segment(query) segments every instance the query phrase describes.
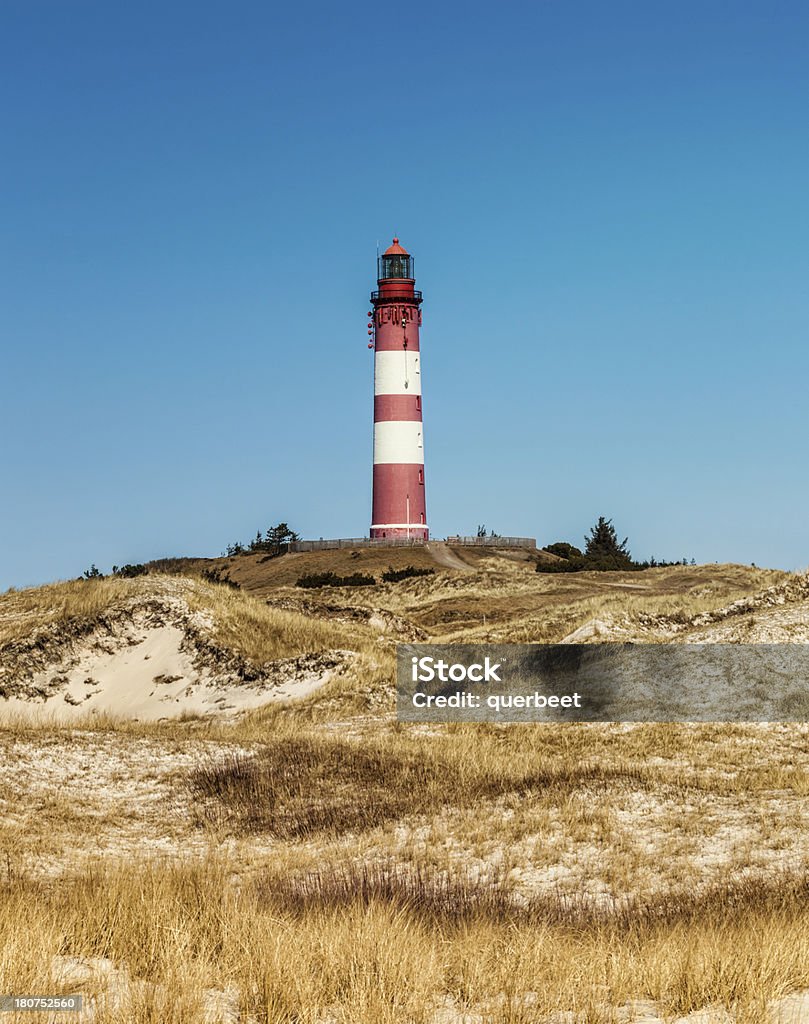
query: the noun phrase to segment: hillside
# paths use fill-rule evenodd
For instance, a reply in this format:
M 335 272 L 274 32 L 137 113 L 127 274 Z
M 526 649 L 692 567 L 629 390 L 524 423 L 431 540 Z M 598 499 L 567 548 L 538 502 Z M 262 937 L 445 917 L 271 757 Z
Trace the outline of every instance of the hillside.
M 809 641 L 809 577 L 731 565 L 662 568 L 639 573 L 537 574 L 531 562 L 477 551 L 462 567 L 436 566 L 436 575 L 369 587 L 303 590 L 288 583 L 299 572 L 351 569 L 352 556 L 222 560 L 239 589 L 201 579 L 186 562 L 186 574 L 76 581 L 0 595 L 0 695 L 5 701 L 0 730 L 0 984 L 7 991 L 81 992 L 93 1008 L 87 1024 L 533 1024 L 586 1021 L 799 1024 L 809 1021 L 809 732 L 805 725 L 639 724 L 492 727 L 400 725 L 393 716 L 394 651 L 399 639 L 569 641 L 633 638 L 654 643 L 747 639 Z
M 350 689 L 355 706 L 391 699 L 395 643 L 406 641 L 473 642 L 548 642 L 638 638 L 655 642 L 699 636 L 742 635 L 755 611 L 755 637 L 800 638 L 807 596 L 800 576 L 737 566 L 670 567 L 625 573 L 538 574 L 532 552 L 441 548 L 311 552 L 270 558 L 253 554 L 213 561 L 179 563 L 188 575 L 154 573 L 133 579 L 112 578 L 70 582 L 0 596 L 0 710 L 54 715 L 73 720 L 91 713 L 122 714 L 144 720 L 182 715 L 233 714 L 275 700 L 314 693 L 336 674 L 342 681 L 341 700 Z M 435 574 L 367 587 L 298 588 L 293 583 L 303 574 L 330 570 L 342 574 L 360 571 L 378 578 L 389 565 L 429 566 Z M 766 587 L 781 587 L 787 597 L 773 608 L 761 604 Z M 196 574 L 214 570 L 238 587 L 215 583 Z M 370 678 L 363 676 L 369 660 L 375 665 Z M 753 603 L 722 611 L 737 601 Z
M 450 568 L 460 571 L 476 568 L 488 560 L 519 563 L 533 568 L 537 562 L 559 562 L 558 556 L 536 549 L 506 549 L 453 545 L 440 541 L 432 541 L 424 546 L 349 548 L 307 552 L 293 552 L 278 556 L 260 553 L 204 559 L 162 559 L 150 564 L 150 570 L 175 574 L 198 574 L 204 571 L 215 573 L 232 580 L 248 591 L 263 594 L 280 586 L 293 586 L 302 574 L 330 572 L 343 576 L 358 572 L 378 576 L 389 567 L 399 569 L 408 566 L 438 570 Z

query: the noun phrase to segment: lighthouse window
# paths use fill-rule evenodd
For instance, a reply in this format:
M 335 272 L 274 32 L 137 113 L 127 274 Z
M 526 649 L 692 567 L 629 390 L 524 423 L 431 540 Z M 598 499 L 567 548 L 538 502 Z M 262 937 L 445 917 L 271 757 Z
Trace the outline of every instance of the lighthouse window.
M 421 411 L 421 396 L 416 396 L 416 407 L 417 411 Z
M 418 473 L 418 482 L 423 485 L 424 481 L 424 477 L 423 470 L 420 469 Z
M 408 256 L 396 255 L 382 256 L 380 259 L 380 270 L 379 279 L 413 279 L 412 257 Z

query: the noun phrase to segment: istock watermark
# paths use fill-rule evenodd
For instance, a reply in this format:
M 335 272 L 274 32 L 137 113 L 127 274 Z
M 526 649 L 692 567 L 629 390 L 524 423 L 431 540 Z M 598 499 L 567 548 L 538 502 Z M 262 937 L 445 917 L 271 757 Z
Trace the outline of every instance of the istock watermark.
M 404 644 L 397 648 L 397 717 L 403 721 L 434 722 L 562 722 L 725 721 L 738 722 L 809 721 L 809 644 L 731 644 L 455 645 Z
M 485 655 L 483 663 L 473 663 L 468 666 L 458 662 L 448 663 L 441 659 L 437 660 L 431 656 L 420 657 L 412 656 L 412 678 L 414 682 L 431 682 L 436 679 L 443 682 L 501 682 L 500 677 L 497 673 L 500 668 L 500 664 L 492 664 L 489 657 Z

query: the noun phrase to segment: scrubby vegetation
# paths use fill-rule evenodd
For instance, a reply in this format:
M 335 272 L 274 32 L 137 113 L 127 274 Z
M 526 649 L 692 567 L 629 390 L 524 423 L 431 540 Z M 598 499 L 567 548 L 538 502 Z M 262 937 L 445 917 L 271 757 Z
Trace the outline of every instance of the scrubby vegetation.
M 807 738 L 798 729 L 719 726 L 500 728 L 486 726 L 445 728 L 433 736 L 381 724 L 348 740 L 308 723 L 293 711 L 196 736 L 193 723 L 79 733 L 1 736 L 20 750 L 38 738 L 43 751 L 79 744 L 80 760 L 113 761 L 114 785 L 101 788 L 88 816 L 84 781 L 67 782 L 56 799 L 37 807 L 37 829 L 2 832 L 5 871 L 0 880 L 0 983 L 6 991 L 74 991 L 63 981 L 67 965 L 78 962 L 96 978 L 79 986 L 87 998 L 100 992 L 99 1024 L 199 1024 L 240 1019 L 289 1024 L 295 1021 L 383 1024 L 477 1021 L 493 1024 L 633 1020 L 630 1002 L 649 1024 L 703 1010 L 709 1019 L 756 1021 L 779 1019 L 771 1004 L 809 986 L 809 871 L 797 860 L 788 873 L 778 866 L 786 848 L 801 837 L 794 815 L 804 799 Z M 29 870 L 43 850 L 60 850 L 65 835 L 87 845 L 87 859 L 66 865 L 58 884 Z M 139 831 L 144 852 L 113 846 L 121 820 Z M 739 849 L 716 844 L 731 800 Z M 162 800 L 133 800 L 127 781 L 142 789 L 161 785 Z M 28 794 L 7 783 L 4 797 L 14 813 Z M 167 836 L 160 859 L 148 851 L 157 836 Z M 127 772 L 117 759 L 139 749 Z M 713 851 L 710 865 L 699 860 L 707 842 Z M 162 762 L 160 751 L 191 769 Z
M 124 578 L 134 578 L 147 574 L 148 570 L 147 566 L 143 564 L 126 564 L 120 567 L 114 565 L 112 569 L 112 574 Z
M 224 819 L 239 831 L 264 832 L 286 839 L 364 831 L 411 814 L 438 813 L 443 807 L 469 807 L 511 792 L 527 798 L 534 792 L 569 791 L 578 787 L 614 784 L 619 778 L 642 784 L 643 774 L 639 769 L 616 771 L 590 763 L 545 765 L 526 757 L 492 772 L 493 749 L 484 741 L 469 750 L 470 765 L 459 773 L 456 754 L 464 742 L 424 744 L 409 742 L 405 736 L 392 745 L 387 738 L 362 745 L 311 737 L 286 737 L 264 747 L 259 757 L 226 757 L 222 763 L 204 767 L 191 776 L 191 791 L 210 821 L 221 824 Z
M 544 546 L 544 550 L 549 553 L 553 554 L 565 559 L 572 560 L 582 557 L 582 551 L 578 548 L 567 542 L 558 542 Z
M 147 575 L 149 571 L 149 567 L 144 564 L 136 564 L 128 563 L 122 566 L 113 565 L 111 572 L 111 576 L 122 578 L 135 578 L 143 575 Z M 105 574 L 100 571 L 94 563 L 78 578 L 84 580 L 99 580 L 105 578 Z
M 689 564 L 687 558 L 679 562 L 658 561 L 654 558 L 641 562 L 633 560 L 628 548 L 628 537 L 619 542 L 617 534 L 611 520 L 601 516 L 585 539 L 586 545 L 584 552 L 568 542 L 556 542 L 546 546 L 544 551 L 559 556 L 563 561 L 555 562 L 538 561 L 535 571 L 543 573 L 565 573 L 585 571 L 636 571 L 657 567 L 662 567 L 680 564 L 685 565 Z M 690 564 L 695 564 L 693 558 Z
M 233 862 L 212 856 L 172 865 L 156 863 L 107 865 L 75 875 L 55 887 L 18 878 L 1 883 L 0 937 L 4 950 L 2 980 L 6 991 L 61 990 L 66 960 L 80 958 L 103 978 L 104 956 L 120 972 L 106 978 L 114 987 L 93 1018 L 101 1024 L 199 1024 L 233 1019 L 277 1024 L 330 1021 L 348 1024 L 388 1024 L 477 1021 L 487 1024 L 532 1024 L 549 1020 L 600 1021 L 636 1019 L 634 1014 L 617 1011 L 632 1000 L 643 1000 L 643 1019 L 652 1024 L 654 1009 L 668 1020 L 702 1009 L 705 1019 L 755 1021 L 778 1019 L 766 1013 L 767 1002 L 809 984 L 807 888 L 804 881 L 758 886 L 742 882 L 674 900 L 664 897 L 619 906 L 610 916 L 547 896 L 516 906 L 506 884 L 485 881 L 458 867 L 450 875 L 437 866 L 326 864 L 296 877 L 271 866 L 238 884 Z M 227 1011 L 211 1015 L 213 995 Z M 89 988 L 104 992 L 105 982 L 97 980 Z
M 189 577 L 96 578 L 0 595 L 0 653 L 62 633 L 73 643 L 82 628 L 107 627 L 128 609 L 187 608 L 210 644 L 253 666 L 346 648 L 357 652 L 324 687 L 295 703 L 272 705 L 232 722 L 194 719 L 150 723 L 90 716 L 78 728 L 8 722 L 0 732 L 0 947 L 0 991 L 78 991 L 96 997 L 97 1024 L 222 1024 L 239 1019 L 274 1024 L 535 1024 L 674 1019 L 699 1010 L 709 1018 L 763 1023 L 776 1002 L 809 986 L 809 882 L 804 823 L 809 792 L 809 735 L 803 725 L 417 726 L 395 723 L 391 709 L 395 643 L 411 629 L 440 642 L 556 642 L 592 618 L 615 622 L 654 642 L 660 628 L 727 616 L 730 623 L 780 613 L 797 621 L 809 598 L 803 578 L 739 566 L 653 569 L 644 574 L 558 578 L 534 575 L 530 562 L 487 557 L 480 568 L 425 576 L 417 585 L 318 593 L 277 585 L 238 590 Z M 357 564 L 347 552 L 290 557 L 289 565 L 332 566 L 338 579 Z M 88 974 L 79 985 L 64 980 L 77 963 Z M 257 573 L 280 566 L 244 559 Z M 394 554 L 372 564 L 377 578 Z
M 289 548 L 289 544 L 300 539 L 299 534 L 290 528 L 287 524 L 282 522 L 267 529 L 263 535 L 259 529 L 254 539 L 246 543 L 235 542 L 227 546 L 226 555 L 231 556 L 243 554 L 260 552 L 275 556 L 285 553 Z
M 428 576 L 435 574 L 435 570 L 427 568 L 419 568 L 411 565 L 398 569 L 391 566 L 382 574 L 382 582 L 399 582 L 409 578 Z
M 227 571 L 220 567 L 216 567 L 209 569 L 203 569 L 200 574 L 202 578 L 207 582 L 218 584 L 229 587 L 232 589 L 240 589 L 239 583 L 231 579 Z
M 356 573 L 344 576 L 340 576 L 330 571 L 305 575 L 298 579 L 296 585 L 303 588 L 338 587 L 354 587 L 371 586 L 377 584 L 374 576 L 361 573 Z

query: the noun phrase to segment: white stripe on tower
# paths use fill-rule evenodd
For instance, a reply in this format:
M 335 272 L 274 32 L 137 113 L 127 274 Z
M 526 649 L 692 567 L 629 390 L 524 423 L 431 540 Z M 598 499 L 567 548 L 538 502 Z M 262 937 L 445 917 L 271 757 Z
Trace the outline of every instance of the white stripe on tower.
M 383 351 L 377 350 L 375 354 L 374 391 L 375 396 L 386 395 L 406 395 L 421 396 L 420 356 L 418 352 L 406 351 Z
M 422 421 L 379 421 L 374 423 L 374 464 L 424 464 Z

